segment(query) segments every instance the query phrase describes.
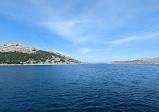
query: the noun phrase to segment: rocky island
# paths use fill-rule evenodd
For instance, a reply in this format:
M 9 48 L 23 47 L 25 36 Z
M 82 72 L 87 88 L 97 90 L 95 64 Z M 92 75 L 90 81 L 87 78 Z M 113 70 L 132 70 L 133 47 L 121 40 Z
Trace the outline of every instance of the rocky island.
M 27 65 L 46 65 L 63 64 L 83 64 L 83 62 L 76 60 L 56 52 L 40 50 L 33 47 L 28 46 L 23 44 L 11 43 L 13 44 L 0 44 L 0 65 L 12 65 L 16 64 Z
M 135 60 L 125 61 L 118 61 L 110 62 L 110 64 L 159 64 L 159 58 L 144 58 Z

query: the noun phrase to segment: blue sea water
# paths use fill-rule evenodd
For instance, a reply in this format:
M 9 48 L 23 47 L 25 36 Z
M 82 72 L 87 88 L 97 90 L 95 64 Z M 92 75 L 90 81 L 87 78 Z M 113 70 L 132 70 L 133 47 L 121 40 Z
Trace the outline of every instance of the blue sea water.
M 0 66 L 0 112 L 159 112 L 159 65 L 153 65 L 149 64 L 145 65 L 125 64 L 126 65 L 116 64 L 88 64 L 84 65 L 64 65 L 42 66 Z

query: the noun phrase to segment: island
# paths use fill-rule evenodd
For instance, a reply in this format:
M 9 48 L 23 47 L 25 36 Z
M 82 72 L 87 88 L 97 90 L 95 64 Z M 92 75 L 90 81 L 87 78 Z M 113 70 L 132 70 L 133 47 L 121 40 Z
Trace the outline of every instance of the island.
M 30 46 L 23 44 L 16 43 L 13 43 L 9 44 L 0 44 L 0 65 L 48 65 L 65 64 L 84 64 L 84 62 L 79 61 L 69 57 L 56 52 L 40 50 Z
M 140 59 L 133 60 L 125 61 L 115 61 L 109 63 L 111 64 L 159 64 L 159 58 L 144 58 Z

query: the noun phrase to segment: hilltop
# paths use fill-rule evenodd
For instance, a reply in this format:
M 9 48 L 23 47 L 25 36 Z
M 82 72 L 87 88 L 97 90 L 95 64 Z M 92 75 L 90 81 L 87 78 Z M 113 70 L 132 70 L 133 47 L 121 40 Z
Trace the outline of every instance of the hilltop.
M 11 44 L 0 44 L 0 64 L 41 64 L 39 65 L 48 64 L 82 64 L 83 62 L 76 60 L 56 52 L 40 50 L 33 47 L 22 44 L 13 43 Z

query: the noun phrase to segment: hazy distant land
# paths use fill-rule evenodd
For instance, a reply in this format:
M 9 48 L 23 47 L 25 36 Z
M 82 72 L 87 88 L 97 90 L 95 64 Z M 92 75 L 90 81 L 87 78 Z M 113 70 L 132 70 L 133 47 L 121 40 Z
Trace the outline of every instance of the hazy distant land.
M 109 63 L 111 64 L 159 64 L 159 58 L 144 58 L 135 60 L 125 61 L 115 61 Z

